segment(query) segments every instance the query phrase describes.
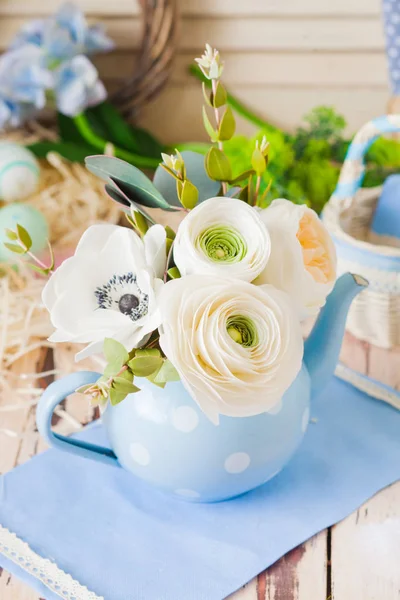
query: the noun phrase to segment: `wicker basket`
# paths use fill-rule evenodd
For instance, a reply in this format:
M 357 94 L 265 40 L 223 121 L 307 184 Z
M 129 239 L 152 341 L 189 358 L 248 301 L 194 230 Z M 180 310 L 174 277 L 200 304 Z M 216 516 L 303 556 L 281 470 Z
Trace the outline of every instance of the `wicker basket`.
M 346 327 L 356 337 L 381 347 L 388 348 L 400 345 L 400 240 L 376 235 L 371 232 L 371 225 L 374 213 L 382 188 L 360 189 L 364 174 L 364 157 L 371 144 L 382 134 L 400 132 L 400 115 L 388 115 L 369 122 L 358 132 L 349 148 L 336 189 L 324 210 L 322 218 L 334 238 L 338 256 L 338 274 L 349 271 L 361 274 L 370 282 L 370 286 L 355 299 L 350 310 Z

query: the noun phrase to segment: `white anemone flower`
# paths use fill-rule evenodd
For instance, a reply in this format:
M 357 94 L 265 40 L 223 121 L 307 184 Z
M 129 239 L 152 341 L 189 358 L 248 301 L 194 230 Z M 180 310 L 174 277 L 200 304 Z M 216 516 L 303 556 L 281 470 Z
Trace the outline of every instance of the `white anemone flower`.
M 230 277 L 251 282 L 262 272 L 266 265 L 270 254 L 271 246 L 269 234 L 257 211 L 241 200 L 223 197 L 211 198 L 196 206 L 180 223 L 173 246 L 174 260 L 182 276 L 194 274 L 202 274 L 213 275 L 220 277 Z
M 193 275 L 169 281 L 163 288 L 160 295 L 160 306 L 163 318 L 160 328 L 160 346 L 179 373 L 182 383 L 210 420 L 217 425 L 220 414 L 236 417 L 253 416 L 267 411 L 275 406 L 295 379 L 301 367 L 303 352 L 303 341 L 299 320 L 289 297 L 283 292 L 270 285 L 257 286 L 244 281 L 204 275 Z
M 149 334 L 157 328 L 161 320 L 157 296 L 163 284 L 162 278 L 166 263 L 166 236 L 164 228 L 160 225 L 152 226 L 142 240 L 137 234 L 128 228 L 107 224 L 92 225 L 81 237 L 74 255 L 63 262 L 50 278 L 43 291 L 42 300 L 49 312 L 55 330 L 48 341 L 59 342 L 86 343 L 90 345 L 76 355 L 76 360 L 101 352 L 105 338 L 112 338 L 123 344 L 128 351 L 141 345 Z

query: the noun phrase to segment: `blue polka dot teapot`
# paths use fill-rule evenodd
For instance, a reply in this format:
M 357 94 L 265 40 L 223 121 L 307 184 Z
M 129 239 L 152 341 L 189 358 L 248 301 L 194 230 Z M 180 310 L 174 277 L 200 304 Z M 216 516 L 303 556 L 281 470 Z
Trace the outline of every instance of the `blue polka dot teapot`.
M 114 406 L 109 403 L 101 416 L 111 448 L 91 444 L 75 437 L 67 438 L 53 432 L 51 428 L 52 414 L 57 405 L 78 388 L 95 382 L 99 377 L 98 373 L 83 371 L 75 373 L 53 383 L 47 388 L 38 405 L 37 420 L 39 431 L 52 447 L 123 469 L 177 498 L 195 502 L 213 502 L 232 498 L 264 484 L 282 470 L 301 443 L 309 422 L 310 414 L 310 399 L 322 389 L 333 373 L 338 359 L 347 313 L 352 300 L 368 283 L 360 277 L 348 273 L 339 278 L 305 344 L 303 364 L 298 376 L 278 403 L 268 412 L 247 417 L 231 417 L 221 415 L 218 425 L 210 421 L 188 393 L 180 381 L 168 383 L 164 389 L 156 387 L 146 379 L 139 380 L 140 392 L 130 395 L 122 402 Z

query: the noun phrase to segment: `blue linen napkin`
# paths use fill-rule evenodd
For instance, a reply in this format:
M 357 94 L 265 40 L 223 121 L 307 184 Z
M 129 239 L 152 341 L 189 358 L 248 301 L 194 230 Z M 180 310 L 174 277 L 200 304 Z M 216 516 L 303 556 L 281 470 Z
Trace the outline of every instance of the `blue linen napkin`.
M 240 587 L 291 549 L 325 528 L 341 520 L 379 490 L 400 478 L 400 412 L 333 377 L 324 394 L 313 403 L 309 428 L 299 451 L 281 474 L 262 487 L 231 501 L 207 505 L 187 503 L 170 498 L 148 487 L 124 471 L 53 450 L 48 451 L 0 478 L 0 524 L 17 534 L 39 555 L 50 558 L 82 584 L 106 600 L 221 600 Z M 35 588 L 40 596 L 53 600 L 59 597 L 0 553 L 0 564 Z M 104 432 L 99 424 L 85 430 L 83 438 L 103 444 Z

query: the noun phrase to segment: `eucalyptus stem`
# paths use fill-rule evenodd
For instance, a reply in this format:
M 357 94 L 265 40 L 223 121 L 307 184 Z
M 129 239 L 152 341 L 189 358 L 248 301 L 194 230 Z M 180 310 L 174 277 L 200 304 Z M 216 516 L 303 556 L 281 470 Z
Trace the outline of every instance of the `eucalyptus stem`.
M 35 263 L 45 270 L 48 270 L 49 268 L 49 274 L 52 274 L 54 271 L 51 269 L 31 252 L 31 251 L 28 250 L 26 253 Z
M 221 118 L 220 120 L 220 115 L 218 107 L 214 107 L 214 112 L 216 121 L 217 129 L 219 129 Z M 212 88 L 213 96 L 215 97 L 217 89 L 217 82 L 219 82 L 215 79 L 212 79 Z M 225 195 L 227 192 L 227 183 L 225 182 L 221 182 L 222 184 L 222 190 Z M 223 145 L 222 141 L 218 140 L 218 146 L 221 151 L 223 151 Z
M 88 143 L 103 153 L 104 153 L 109 142 L 94 132 L 85 114 L 81 113 L 73 118 L 75 124 L 81 134 Z M 115 156 L 124 160 L 138 167 L 152 169 L 156 169 L 158 166 L 160 161 L 157 159 L 142 156 L 132 153 L 113 144 Z
M 233 95 L 227 92 L 227 104 L 238 114 L 258 128 L 266 130 L 271 133 L 274 132 L 280 131 L 270 123 L 262 119 L 258 116 L 250 109 Z M 203 74 L 197 65 L 191 65 L 189 68 L 190 73 L 199 80 L 205 83 L 206 87 L 211 87 L 211 83 Z

